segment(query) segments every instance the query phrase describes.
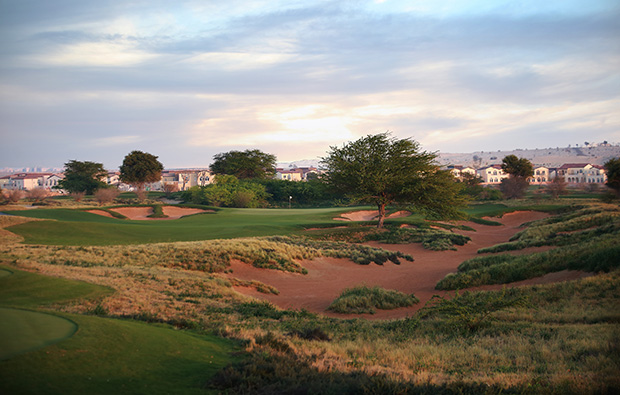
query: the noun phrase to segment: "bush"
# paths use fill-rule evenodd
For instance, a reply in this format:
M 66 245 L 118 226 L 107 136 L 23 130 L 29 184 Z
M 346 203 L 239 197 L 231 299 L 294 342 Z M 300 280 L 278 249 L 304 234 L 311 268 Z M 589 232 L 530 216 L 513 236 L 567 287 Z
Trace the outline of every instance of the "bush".
M 351 288 L 345 289 L 341 294 L 327 309 L 338 313 L 347 314 L 374 314 L 376 309 L 387 310 L 395 309 L 401 307 L 407 307 L 420 302 L 414 295 L 408 295 L 399 291 L 393 290 L 388 290 L 377 286 L 373 287 L 369 287 L 365 285 L 361 285 Z
M 110 203 L 119 196 L 120 192 L 117 188 L 114 187 L 110 188 L 103 188 L 99 189 L 94 193 L 94 197 L 97 202 L 101 205 L 108 204 Z
M 14 189 L 15 190 L 4 190 L 3 193 L 6 200 L 10 203 L 16 203 L 24 197 L 24 193 L 22 190 L 18 190 Z
M 33 188 L 27 192 L 27 197 L 33 201 L 39 203 L 43 201 L 49 197 L 51 195 L 49 191 L 43 188 Z
M 74 200 L 76 202 L 81 202 L 84 197 L 85 197 L 86 193 L 87 192 L 83 191 L 81 192 L 74 192 L 70 193 L 70 195 Z

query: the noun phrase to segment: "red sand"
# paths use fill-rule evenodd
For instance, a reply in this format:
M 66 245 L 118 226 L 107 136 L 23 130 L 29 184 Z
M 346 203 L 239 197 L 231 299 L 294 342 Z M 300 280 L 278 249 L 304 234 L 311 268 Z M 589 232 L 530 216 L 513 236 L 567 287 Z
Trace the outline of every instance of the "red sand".
M 164 214 L 169 217 L 163 218 L 149 218 L 148 215 L 152 215 L 153 211 L 151 207 L 124 207 L 112 209 L 110 210 L 121 214 L 132 220 L 167 220 L 178 219 L 184 216 L 206 212 L 212 212 L 212 210 L 206 210 L 191 208 L 168 206 L 163 206 L 162 209 Z M 108 217 L 114 217 L 106 211 L 94 209 L 96 210 L 89 210 L 88 212 Z
M 378 218 L 379 214 L 378 210 L 363 210 L 341 214 L 340 217 L 333 218 L 334 220 L 343 221 L 370 221 L 374 220 Z M 393 213 L 386 216 L 388 218 L 398 218 L 410 216 L 412 214 L 408 211 L 400 211 Z
M 449 273 L 455 272 L 459 264 L 465 260 L 478 256 L 477 249 L 507 241 L 511 236 L 519 231 L 519 224 L 546 217 L 547 214 L 536 212 L 519 212 L 504 215 L 502 219 L 493 218 L 504 225 L 502 227 L 466 223 L 477 231 L 459 231 L 471 237 L 471 241 L 464 246 L 458 247 L 458 251 L 431 251 L 423 249 L 420 244 L 391 245 L 373 242 L 367 244 L 389 250 L 401 251 L 414 256 L 415 262 L 403 261 L 400 266 L 387 261 L 383 266 L 372 264 L 365 266 L 356 264 L 346 259 L 320 258 L 310 261 L 303 261 L 302 265 L 309 271 L 307 275 L 296 274 L 266 269 L 259 269 L 245 263 L 237 262 L 232 264 L 233 273 L 228 276 L 246 280 L 256 280 L 275 287 L 280 291 L 280 295 L 264 294 L 248 287 L 234 287 L 239 292 L 269 301 L 282 308 L 297 309 L 305 308 L 309 311 L 338 317 L 348 317 L 361 316 L 374 319 L 401 318 L 409 315 L 420 309 L 435 294 L 446 294 L 434 289 L 436 283 Z M 326 312 L 326 308 L 344 289 L 364 283 L 372 287 L 376 285 L 389 289 L 394 289 L 407 293 L 412 293 L 420 299 L 420 303 L 412 307 L 393 310 L 379 310 L 373 315 L 345 315 Z M 548 283 L 587 277 L 589 273 L 564 271 L 508 285 L 511 286 Z M 535 251 L 541 251 L 550 248 L 533 248 L 523 251 L 515 251 L 516 254 Z M 501 289 L 503 285 L 479 287 L 481 289 Z

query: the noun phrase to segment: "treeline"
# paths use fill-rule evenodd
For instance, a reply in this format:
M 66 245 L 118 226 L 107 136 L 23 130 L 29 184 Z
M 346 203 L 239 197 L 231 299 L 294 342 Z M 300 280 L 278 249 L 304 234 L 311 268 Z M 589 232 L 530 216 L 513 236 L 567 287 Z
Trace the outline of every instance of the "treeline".
M 216 183 L 205 186 L 195 186 L 185 191 L 180 192 L 180 196 L 185 202 L 220 207 L 256 208 L 263 207 L 327 207 L 337 205 L 343 205 L 348 203 L 342 196 L 331 191 L 326 184 L 318 180 L 310 180 L 306 182 L 297 182 L 285 180 L 269 179 L 240 179 L 231 175 L 218 175 Z

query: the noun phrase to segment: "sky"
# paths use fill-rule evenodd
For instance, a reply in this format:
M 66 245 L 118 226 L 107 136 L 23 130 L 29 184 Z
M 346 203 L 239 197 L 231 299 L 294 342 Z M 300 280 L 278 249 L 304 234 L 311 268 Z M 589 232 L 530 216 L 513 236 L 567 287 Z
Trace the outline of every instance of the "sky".
M 258 149 L 275 155 L 280 162 L 325 157 L 330 149 L 366 135 L 390 131 L 395 138 L 412 138 L 425 150 L 449 153 L 572 146 L 588 142 L 620 142 L 620 0 L 409 0 L 286 0 L 175 0 L 0 0 L 0 167 L 61 167 L 70 160 L 96 161 L 116 170 L 130 151 L 139 150 L 156 155 L 166 168 L 207 167 L 215 154 L 235 150 Z

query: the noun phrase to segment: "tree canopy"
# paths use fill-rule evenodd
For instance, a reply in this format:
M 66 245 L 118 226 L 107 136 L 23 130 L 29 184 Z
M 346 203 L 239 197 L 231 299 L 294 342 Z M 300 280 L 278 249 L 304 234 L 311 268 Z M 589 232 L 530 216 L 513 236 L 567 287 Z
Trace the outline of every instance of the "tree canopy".
M 607 176 L 607 180 L 606 185 L 610 188 L 614 190 L 620 196 L 620 158 L 612 158 L 604 164 L 606 170 Z
M 84 192 L 89 195 L 91 195 L 98 189 L 107 187 L 107 185 L 102 179 L 108 174 L 101 163 L 72 160 L 64 164 L 64 179 L 58 182 L 58 188 L 63 189 L 70 193 L 79 193 Z
M 388 133 L 367 136 L 346 144 L 341 148 L 331 146 L 327 157 L 321 159 L 322 166 L 326 168 L 327 172 L 324 178 L 327 183 L 344 194 L 359 201 L 371 202 L 377 205 L 379 212 L 379 222 L 378 227 L 382 227 L 386 213 L 386 205 L 390 204 L 409 205 L 418 210 L 437 217 L 457 218 L 461 215 L 459 210 L 464 204 L 464 198 L 459 193 L 461 186 L 448 170 L 440 170 L 435 160 L 438 155 L 420 150 L 419 142 L 409 139 L 394 139 Z
M 519 158 L 515 155 L 509 155 L 502 159 L 502 170 L 510 175 L 510 177 L 502 180 L 500 188 L 506 199 L 522 198 L 529 185 L 528 178 L 534 175 L 533 164 L 527 158 Z
M 519 158 L 515 155 L 509 155 L 502 159 L 502 170 L 507 173 L 514 177 L 519 177 L 525 179 L 529 177 L 533 176 L 534 172 L 532 163 L 528 159 L 524 158 Z
M 265 153 L 257 149 L 252 150 L 240 151 L 231 151 L 214 155 L 214 161 L 210 167 L 211 171 L 216 174 L 221 174 L 232 175 L 239 179 L 267 179 L 274 176 L 276 168 L 276 158 L 274 155 Z
M 161 173 L 163 169 L 163 165 L 158 161 L 158 157 L 151 154 L 135 150 L 130 153 L 125 157 L 121 166 L 120 167 L 120 181 L 133 185 L 140 191 L 144 190 L 144 185 L 148 183 L 160 181 L 161 177 Z

